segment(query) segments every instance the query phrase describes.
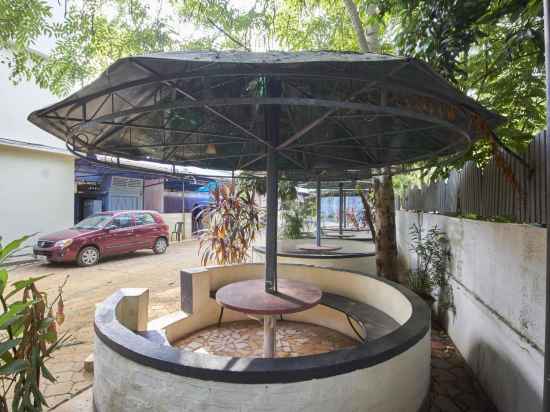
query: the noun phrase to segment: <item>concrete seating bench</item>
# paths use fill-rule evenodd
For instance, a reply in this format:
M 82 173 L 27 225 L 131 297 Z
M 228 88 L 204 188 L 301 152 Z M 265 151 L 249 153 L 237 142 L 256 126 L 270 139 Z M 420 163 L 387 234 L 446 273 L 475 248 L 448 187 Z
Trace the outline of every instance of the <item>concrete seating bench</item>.
M 320 304 L 342 312 L 346 317 L 351 327 L 362 342 L 366 342 L 371 341 L 386 335 L 397 329 L 399 326 L 398 322 L 385 313 L 369 305 L 340 295 L 324 292 Z M 223 316 L 223 307 L 221 307 L 217 325 L 221 324 Z M 361 330 L 358 330 L 350 320 L 352 319 L 360 326 Z M 216 291 L 210 291 L 210 297 L 215 300 Z

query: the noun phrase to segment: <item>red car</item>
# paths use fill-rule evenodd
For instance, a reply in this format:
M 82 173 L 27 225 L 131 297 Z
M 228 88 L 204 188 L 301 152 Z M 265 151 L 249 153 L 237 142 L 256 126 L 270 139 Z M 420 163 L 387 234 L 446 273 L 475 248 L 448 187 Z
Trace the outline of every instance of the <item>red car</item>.
M 169 232 L 169 226 L 165 224 L 159 213 L 152 211 L 115 211 L 95 214 L 88 217 L 72 228 L 41 236 L 33 247 L 34 256 L 45 256 L 50 262 L 67 262 L 76 261 L 79 266 L 90 266 L 96 264 L 101 257 L 127 253 L 142 249 L 152 249 L 154 253 L 161 254 L 165 252 L 168 246 Z

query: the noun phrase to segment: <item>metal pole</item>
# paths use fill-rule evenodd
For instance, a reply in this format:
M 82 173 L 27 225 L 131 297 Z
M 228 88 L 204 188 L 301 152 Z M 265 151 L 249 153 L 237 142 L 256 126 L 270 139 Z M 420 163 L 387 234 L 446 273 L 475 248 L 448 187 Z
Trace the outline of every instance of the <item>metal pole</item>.
M 276 320 L 275 316 L 271 315 L 265 315 L 264 318 L 264 331 L 263 354 L 263 358 L 273 358 L 276 348 Z
M 343 209 L 343 183 L 339 183 L 339 234 L 343 236 L 343 220 L 344 216 Z
M 319 174 L 317 177 L 316 193 L 317 197 L 316 202 L 316 226 L 317 224 L 316 231 L 316 246 L 321 246 L 321 179 Z
M 545 345 L 544 368 L 543 395 L 543 412 L 550 412 L 550 319 L 550 266 L 548 257 L 550 256 L 550 208 L 547 204 L 546 217 L 547 243 L 546 260 L 546 302 L 545 325 Z M 550 0 L 544 0 L 544 27 L 545 49 L 546 88 L 547 108 L 547 117 L 546 140 L 548 136 L 550 121 Z M 550 181 L 550 162 L 547 162 L 546 171 L 547 181 Z M 550 159 L 550 144 L 546 144 L 546 153 L 547 159 Z
M 182 178 L 182 233 L 182 238 L 185 239 L 186 230 L 185 225 L 186 225 L 185 222 L 186 221 L 185 216 L 185 182 Z
M 346 212 L 347 204 L 347 193 L 344 193 L 343 202 L 342 201 L 344 213 L 344 228 L 347 228 L 347 216 Z
M 265 277 L 265 288 L 266 292 L 277 292 L 277 231 L 278 209 L 278 172 L 276 151 L 274 148 L 279 144 L 280 110 L 280 106 L 275 105 L 264 106 L 264 114 L 266 131 L 266 140 L 271 143 L 271 147 L 267 147 L 266 188 L 266 205 L 267 213 L 266 232 Z M 276 97 L 280 96 L 282 90 L 280 80 L 272 79 L 268 79 L 267 84 L 267 93 L 269 96 Z

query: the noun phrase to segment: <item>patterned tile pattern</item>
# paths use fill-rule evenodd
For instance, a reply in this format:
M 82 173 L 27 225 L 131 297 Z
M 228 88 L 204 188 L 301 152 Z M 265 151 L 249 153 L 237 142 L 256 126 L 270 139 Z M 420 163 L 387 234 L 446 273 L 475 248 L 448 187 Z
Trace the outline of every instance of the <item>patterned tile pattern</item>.
M 222 323 L 218 329 L 217 325 L 206 328 L 176 342 L 176 346 L 186 350 L 224 356 L 247 357 L 261 357 L 263 345 L 263 326 L 260 322 L 251 320 Z M 320 326 L 304 323 L 285 321 L 278 321 L 276 337 L 276 357 L 288 357 L 318 354 L 356 345 L 356 341 L 336 331 Z
M 497 410 L 488 398 L 462 356 L 457 350 L 450 338 L 438 324 L 433 321 L 432 326 L 432 334 L 431 387 L 429 398 L 429 404 L 426 410 L 430 412 L 497 412 Z

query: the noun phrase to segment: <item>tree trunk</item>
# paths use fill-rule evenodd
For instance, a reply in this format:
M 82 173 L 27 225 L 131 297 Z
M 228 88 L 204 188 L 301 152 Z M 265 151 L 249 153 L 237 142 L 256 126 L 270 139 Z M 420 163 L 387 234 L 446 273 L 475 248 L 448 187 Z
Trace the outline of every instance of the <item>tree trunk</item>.
M 380 178 L 375 178 L 375 208 L 376 240 L 376 259 L 377 273 L 391 280 L 398 281 L 396 260 L 397 254 L 395 223 L 395 213 L 394 194 L 391 175 L 387 169 L 386 174 Z M 356 5 L 354 0 L 343 0 L 346 7 L 356 34 L 359 45 L 363 53 L 376 52 L 378 43 L 378 28 L 374 26 L 369 28 L 368 33 L 368 39 L 363 28 Z M 372 6 L 367 8 L 367 13 L 370 15 L 376 13 L 376 7 Z
M 397 250 L 396 240 L 395 217 L 394 190 L 393 192 L 392 176 L 389 173 L 375 180 L 375 212 L 376 216 L 375 220 L 376 228 L 376 252 L 377 250 L 376 260 L 377 274 L 394 281 L 398 281 L 398 276 L 396 264 Z
M 343 0 L 349 15 L 351 22 L 356 33 L 357 39 L 360 47 L 363 53 L 367 53 L 370 51 L 369 48 L 366 36 L 363 30 L 363 26 L 361 22 L 357 8 L 353 0 Z
M 374 226 L 372 215 L 372 211 L 370 205 L 368 201 L 368 191 L 364 191 L 359 189 L 358 192 L 362 202 L 364 209 L 364 211 L 365 219 L 368 225 L 372 235 L 372 239 L 375 243 L 376 245 L 376 230 Z

